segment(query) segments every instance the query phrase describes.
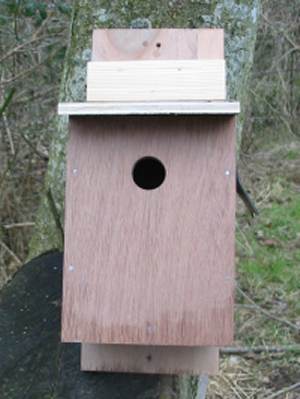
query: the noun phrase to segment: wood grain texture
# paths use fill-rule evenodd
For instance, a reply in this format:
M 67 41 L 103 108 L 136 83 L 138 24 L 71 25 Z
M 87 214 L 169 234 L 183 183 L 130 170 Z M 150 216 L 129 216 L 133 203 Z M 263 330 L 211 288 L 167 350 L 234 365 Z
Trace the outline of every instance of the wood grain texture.
M 154 60 L 142 61 L 137 61 L 89 62 L 87 72 L 87 101 L 159 101 L 164 100 L 169 101 L 192 100 L 225 100 L 226 94 L 225 64 L 224 60 L 164 60 L 158 61 Z
M 165 101 L 155 102 L 109 102 L 59 103 L 58 108 L 58 114 L 61 115 L 210 115 L 220 115 L 225 114 L 232 115 L 240 113 L 240 106 L 239 102 L 209 101 L 191 101 L 169 102 Z
M 109 343 L 154 345 L 201 346 L 219 346 L 231 343 L 233 335 L 234 239 L 235 199 L 235 158 L 234 117 L 226 116 L 173 116 L 81 117 L 72 116 L 70 120 L 70 139 L 68 147 L 66 205 L 62 338 L 66 342 Z M 159 188 L 150 191 L 139 188 L 134 182 L 131 175 L 134 163 L 143 156 L 155 156 L 164 163 L 167 173 L 165 181 Z
M 99 61 L 144 60 L 193 59 L 224 59 L 224 34 L 222 29 L 100 29 L 93 32 L 93 40 L 92 61 Z
M 205 374 L 212 375 L 218 372 L 219 351 L 218 348 L 204 347 L 195 348 L 191 347 L 149 346 L 121 345 L 81 344 L 81 369 L 84 371 L 94 371 L 143 373 L 176 374 L 187 374 L 194 375 Z

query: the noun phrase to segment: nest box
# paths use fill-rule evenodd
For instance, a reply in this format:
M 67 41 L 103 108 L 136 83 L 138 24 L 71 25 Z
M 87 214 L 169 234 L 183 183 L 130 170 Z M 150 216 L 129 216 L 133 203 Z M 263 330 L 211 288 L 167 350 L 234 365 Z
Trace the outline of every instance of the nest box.
M 215 373 L 218 365 L 218 347 L 230 344 L 233 338 L 235 196 L 235 116 L 239 111 L 239 103 L 226 101 L 225 62 L 223 52 L 223 31 L 206 29 L 192 30 L 95 30 L 93 37 L 92 61 L 88 64 L 87 87 L 87 102 L 59 104 L 59 113 L 69 115 L 70 132 L 67 153 L 65 244 L 63 288 L 62 341 L 82 343 L 82 370 L 145 372 L 150 373 Z

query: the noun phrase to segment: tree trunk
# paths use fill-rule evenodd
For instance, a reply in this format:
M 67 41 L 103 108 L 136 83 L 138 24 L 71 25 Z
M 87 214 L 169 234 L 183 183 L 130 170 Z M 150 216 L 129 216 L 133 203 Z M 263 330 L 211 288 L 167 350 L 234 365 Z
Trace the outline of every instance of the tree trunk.
M 225 31 L 225 53 L 227 64 L 227 76 L 228 98 L 240 100 L 243 111 L 247 102 L 247 83 L 252 62 L 255 42 L 258 10 L 258 0 L 225 0 L 221 1 L 179 0 L 162 1 L 158 0 L 121 0 L 117 1 L 99 0 L 76 0 L 74 4 L 70 32 L 70 42 L 66 57 L 60 95 L 60 101 L 85 101 L 86 65 L 91 56 L 91 49 L 92 29 L 112 27 L 125 28 L 131 27 L 140 28 L 150 27 L 154 28 L 167 27 L 179 28 L 222 27 Z M 62 249 L 62 235 L 58 224 L 63 224 L 64 194 L 65 146 L 67 132 L 67 119 L 60 117 L 54 121 L 56 133 L 52 140 L 48 169 L 45 185 L 46 192 L 51 196 L 45 194 L 42 199 L 36 222 L 37 226 L 31 245 L 30 256 L 32 257 L 52 248 Z M 186 378 L 165 378 L 161 379 L 159 398 L 194 398 L 197 385 L 194 380 Z M 243 119 L 243 112 L 240 118 L 238 131 L 240 135 Z

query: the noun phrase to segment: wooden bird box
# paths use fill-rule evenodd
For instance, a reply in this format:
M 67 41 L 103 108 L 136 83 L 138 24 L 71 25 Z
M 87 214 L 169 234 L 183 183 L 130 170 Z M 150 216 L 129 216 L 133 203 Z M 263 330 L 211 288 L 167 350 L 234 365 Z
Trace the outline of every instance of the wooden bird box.
M 87 103 L 60 104 L 59 113 L 69 115 L 70 136 L 67 151 L 67 167 L 62 332 L 63 342 L 82 342 L 82 369 L 87 370 L 162 373 L 213 373 L 217 370 L 219 346 L 231 344 L 233 337 L 235 196 L 235 116 L 239 111 L 239 103 L 225 101 L 225 70 L 222 30 L 184 30 L 162 29 L 158 30 L 95 30 L 93 38 L 93 59 L 88 68 Z

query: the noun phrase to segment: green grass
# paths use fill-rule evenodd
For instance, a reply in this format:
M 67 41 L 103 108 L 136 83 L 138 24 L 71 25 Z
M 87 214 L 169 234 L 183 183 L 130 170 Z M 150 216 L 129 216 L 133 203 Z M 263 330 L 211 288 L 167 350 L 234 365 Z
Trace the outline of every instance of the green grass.
M 299 195 L 288 183 L 283 184 L 277 179 L 273 184 L 274 189 L 270 196 L 271 200 L 266 207 L 261 207 L 259 216 L 249 225 L 245 224 L 237 228 L 237 265 L 238 283 L 241 289 L 258 305 L 272 315 L 280 319 L 285 319 L 294 324 L 299 320 L 300 310 L 299 298 L 300 292 L 300 202 Z M 278 320 L 268 317 L 257 309 L 251 308 L 251 303 L 238 291 L 236 300 L 240 305 L 236 312 L 236 338 L 241 344 L 254 345 L 266 344 L 271 345 L 286 345 L 297 341 L 297 331 Z M 283 191 L 277 192 L 278 185 L 282 187 Z M 240 225 L 244 220 L 239 220 Z
M 237 235 L 238 247 L 237 251 L 239 258 L 238 267 L 242 280 L 246 278 L 263 285 L 274 283 L 284 284 L 280 287 L 287 293 L 295 290 L 300 289 L 300 200 L 297 194 L 290 192 L 288 201 L 283 204 L 272 203 L 270 207 L 262 210 L 255 223 L 242 233 L 238 231 Z
M 299 151 L 297 150 L 291 149 L 289 150 L 288 150 L 285 156 L 285 159 L 290 160 L 295 160 L 299 158 Z
M 288 147 L 286 145 L 257 157 L 254 164 L 250 164 L 248 172 L 253 182 L 253 196 L 258 200 L 259 215 L 249 223 L 250 218 L 240 203 L 237 221 L 236 262 L 238 290 L 236 290 L 235 323 L 235 346 L 269 346 L 284 347 L 299 344 L 300 300 L 300 199 L 298 179 L 290 179 L 298 176 L 300 156 L 299 145 L 294 143 Z M 256 355 L 222 357 L 221 373 L 213 379 L 209 391 L 212 398 L 265 398 L 285 387 L 293 384 L 299 380 L 300 370 L 299 349 L 295 351 L 288 351 L 276 354 L 264 352 Z M 219 395 L 214 395 L 217 390 Z

